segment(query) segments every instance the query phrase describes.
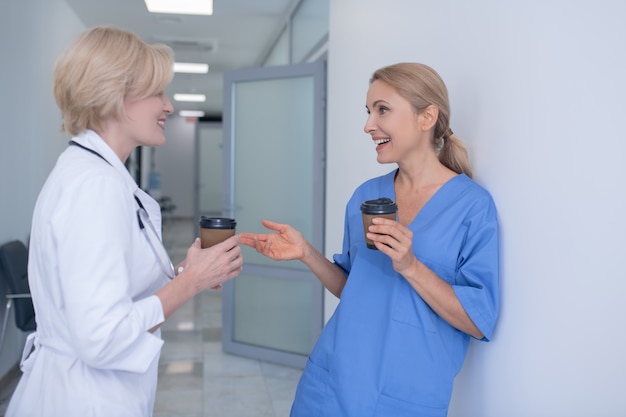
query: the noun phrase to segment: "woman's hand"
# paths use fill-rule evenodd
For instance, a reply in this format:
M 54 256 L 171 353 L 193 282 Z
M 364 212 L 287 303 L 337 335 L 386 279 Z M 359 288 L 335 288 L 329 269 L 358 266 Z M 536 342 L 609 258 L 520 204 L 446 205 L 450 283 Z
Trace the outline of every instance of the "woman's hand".
M 196 239 L 188 249 L 186 259 L 176 266 L 176 277 L 157 291 L 156 295 L 161 301 L 164 317 L 168 318 L 181 306 L 200 292 L 210 288 L 219 289 L 222 283 L 235 277 L 241 272 L 243 261 L 240 247 L 238 246 L 239 240 L 237 234 L 218 244 L 202 250 L 200 239 Z M 157 326 L 149 331 L 154 331 Z
M 403 275 L 417 264 L 417 260 L 412 249 L 412 240 L 413 232 L 396 221 L 378 217 L 372 220 L 373 225 L 369 226 L 367 238 L 372 240 L 375 244 L 378 250 L 384 253 L 391 258 L 394 270 Z
M 298 260 L 304 263 L 330 292 L 339 298 L 346 282 L 346 277 L 344 271 L 334 263 L 329 261 L 325 256 L 318 251 L 303 237 L 302 233 L 287 224 L 282 224 L 262 219 L 263 226 L 276 232 L 268 234 L 240 233 L 240 243 L 254 248 L 260 253 L 273 260 Z
M 218 244 L 202 250 L 200 240 L 197 238 L 187 251 L 187 257 L 177 268 L 178 272 L 180 265 L 184 268 L 182 272 L 188 273 L 189 276 L 194 277 L 193 282 L 198 292 L 209 288 L 216 289 L 220 289 L 222 283 L 237 276 L 241 271 L 243 263 L 240 246 L 238 246 L 239 240 L 237 234 Z
M 281 224 L 266 220 L 262 220 L 262 225 L 269 229 L 278 232 L 276 233 L 265 234 L 239 233 L 240 243 L 256 249 L 256 251 L 273 260 L 302 260 L 304 257 L 309 246 L 301 233 L 288 224 Z

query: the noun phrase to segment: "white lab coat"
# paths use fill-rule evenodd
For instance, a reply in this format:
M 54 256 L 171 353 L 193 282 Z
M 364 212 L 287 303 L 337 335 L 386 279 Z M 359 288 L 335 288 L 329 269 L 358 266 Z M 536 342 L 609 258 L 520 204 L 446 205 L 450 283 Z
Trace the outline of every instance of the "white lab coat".
M 107 144 L 92 130 L 73 138 L 77 143 L 94 150 L 107 161 L 77 146 L 69 146 L 59 158 L 40 194 L 34 211 L 31 234 L 29 260 L 29 279 L 37 320 L 37 332 L 29 336 L 21 365 L 23 374 L 5 415 L 24 417 L 151 416 L 153 411 L 160 351 L 163 342 L 158 331 L 152 334 L 148 330 L 164 321 L 162 305 L 154 293 L 166 283 L 167 279 L 139 227 L 136 213 L 139 206 L 132 195 L 138 195 L 157 230 L 162 229 L 159 204 L 137 187 L 124 165 Z M 30 346 L 36 349 L 30 354 Z

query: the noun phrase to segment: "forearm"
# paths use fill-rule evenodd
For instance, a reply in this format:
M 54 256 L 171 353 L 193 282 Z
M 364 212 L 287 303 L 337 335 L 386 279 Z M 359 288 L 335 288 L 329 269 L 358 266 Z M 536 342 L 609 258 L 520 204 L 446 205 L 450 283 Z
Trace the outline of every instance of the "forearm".
M 301 260 L 313 273 L 328 290 L 339 299 L 347 279 L 343 270 L 334 263 L 330 261 L 322 254 L 318 251 L 309 243 L 307 243 L 307 247 Z
M 156 296 L 160 299 L 162 305 L 164 317 L 166 319 L 170 317 L 174 312 L 199 292 L 194 285 L 187 283 L 189 277 L 185 276 L 188 272 L 184 271 L 171 281 L 156 292 Z M 150 330 L 154 331 L 156 327 Z
M 416 260 L 415 266 L 404 274 L 405 278 L 413 288 L 432 309 L 442 318 L 452 326 L 478 339 L 483 338 L 483 334 L 473 322 L 459 301 L 452 287 L 421 262 Z

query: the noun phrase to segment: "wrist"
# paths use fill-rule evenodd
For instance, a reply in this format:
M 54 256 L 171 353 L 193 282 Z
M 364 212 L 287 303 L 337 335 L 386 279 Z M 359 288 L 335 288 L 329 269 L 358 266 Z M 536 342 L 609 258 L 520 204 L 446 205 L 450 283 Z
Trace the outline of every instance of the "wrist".
M 402 274 L 407 281 L 415 283 L 417 286 L 421 282 L 420 277 L 424 277 L 424 272 L 428 269 L 425 264 L 424 264 L 415 257 L 412 262 L 406 269 Z
M 315 250 L 311 244 L 307 241 L 304 241 L 303 247 L 302 250 L 302 254 L 299 260 L 304 263 L 307 264 L 309 263 L 315 252 Z
M 201 290 L 198 285 L 194 277 L 193 271 L 189 270 L 182 270 L 176 277 L 173 281 L 175 282 L 178 288 L 177 292 L 182 295 L 183 298 L 190 299 L 196 296 Z

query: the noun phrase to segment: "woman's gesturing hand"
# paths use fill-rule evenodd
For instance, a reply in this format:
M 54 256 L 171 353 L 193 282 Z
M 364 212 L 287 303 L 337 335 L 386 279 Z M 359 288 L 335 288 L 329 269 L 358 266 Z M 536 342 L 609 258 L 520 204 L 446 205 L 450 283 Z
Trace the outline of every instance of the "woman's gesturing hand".
M 257 251 L 265 256 L 274 260 L 302 260 L 305 254 L 306 249 L 308 246 L 306 241 L 301 233 L 288 224 L 282 224 L 266 220 L 262 220 L 262 225 L 269 229 L 278 233 L 261 234 L 245 233 L 240 233 L 240 243 L 256 249 Z

